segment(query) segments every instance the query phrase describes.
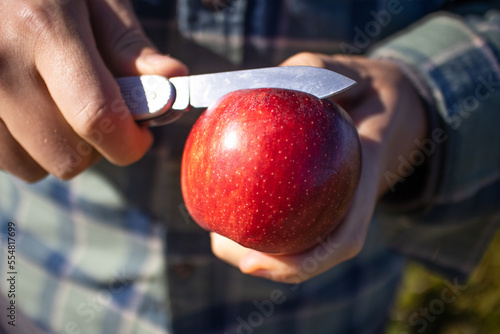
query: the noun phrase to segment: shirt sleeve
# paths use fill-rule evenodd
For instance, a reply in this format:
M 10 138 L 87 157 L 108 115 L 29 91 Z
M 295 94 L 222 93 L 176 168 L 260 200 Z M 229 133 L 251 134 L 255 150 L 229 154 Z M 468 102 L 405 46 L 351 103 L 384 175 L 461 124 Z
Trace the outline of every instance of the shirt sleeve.
M 387 175 L 388 179 L 396 180 L 396 186 L 379 207 L 378 216 L 388 230 L 392 244 L 405 254 L 464 278 L 475 267 L 496 230 L 500 219 L 500 132 L 497 127 L 500 122 L 500 11 L 489 8 L 480 10 L 477 6 L 468 14 L 455 14 L 448 12 L 439 12 L 429 16 L 403 32 L 377 46 L 371 53 L 371 57 L 389 59 L 399 64 L 418 90 L 427 104 L 430 130 L 426 139 L 417 143 L 420 149 L 406 157 L 400 157 L 400 167 L 397 175 Z

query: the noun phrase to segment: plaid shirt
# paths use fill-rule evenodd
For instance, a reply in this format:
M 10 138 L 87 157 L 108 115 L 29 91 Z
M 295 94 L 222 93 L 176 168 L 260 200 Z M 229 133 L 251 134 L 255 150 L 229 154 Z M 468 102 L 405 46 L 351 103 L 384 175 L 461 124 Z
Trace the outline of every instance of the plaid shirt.
M 498 225 L 500 197 L 500 134 L 496 128 L 500 118 L 497 108 L 500 98 L 500 14 L 491 8 L 498 7 L 497 2 L 467 5 L 466 1 L 455 1 L 450 6 L 441 1 L 271 1 L 253 0 L 215 1 L 215 7 L 209 8 L 197 0 L 179 1 L 177 8 L 168 0 L 136 0 L 135 5 L 147 32 L 161 49 L 181 59 L 189 65 L 192 73 L 273 65 L 297 51 L 363 53 L 397 62 L 419 89 L 429 108 L 432 135 L 422 145 L 422 152 L 428 156 L 428 163 L 411 174 L 405 168 L 405 162 L 418 157 L 403 157 L 401 175 L 387 175 L 401 181 L 380 205 L 372 222 L 365 247 L 360 255 L 307 282 L 297 285 L 280 284 L 245 275 L 211 255 L 208 235 L 190 219 L 183 204 L 179 183 L 180 166 L 183 144 L 197 116 L 196 112 L 189 113 L 174 124 L 154 129 L 155 144 L 142 160 L 128 167 L 117 167 L 103 161 L 70 181 L 64 182 L 50 177 L 31 186 L 0 172 L 0 308 L 5 311 L 13 299 L 16 306 L 16 327 L 9 325 L 4 315 L 0 324 L 9 333 L 106 333 L 376 333 L 381 331 L 406 259 L 401 254 L 421 261 L 455 279 L 464 280 L 477 263 Z M 15 224 L 15 298 L 9 296 L 8 252 L 9 221 Z M 375 43 L 404 28 L 403 32 L 372 47 Z M 325 251 L 334 251 L 335 246 L 324 243 Z M 444 8 L 449 12 L 438 12 L 421 20 L 426 15 Z

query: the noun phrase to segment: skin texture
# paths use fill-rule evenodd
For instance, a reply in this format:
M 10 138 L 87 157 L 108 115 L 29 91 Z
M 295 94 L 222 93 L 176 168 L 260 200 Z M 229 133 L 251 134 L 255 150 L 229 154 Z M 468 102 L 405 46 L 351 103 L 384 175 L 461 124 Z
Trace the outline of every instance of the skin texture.
M 319 54 L 301 53 L 287 60 L 283 65 L 309 65 L 327 68 L 345 75 L 357 81 L 357 85 L 334 98 L 349 113 L 358 130 L 362 149 L 362 169 L 360 181 L 351 206 L 343 220 L 333 232 L 311 249 L 296 255 L 272 255 L 249 249 L 212 232 L 212 250 L 219 258 L 239 268 L 242 272 L 276 281 L 290 283 L 301 283 L 357 255 L 363 246 L 376 203 L 390 188 L 384 177 L 384 171 L 396 172 L 398 165 L 398 155 L 406 156 L 418 147 L 414 144 L 415 139 L 423 139 L 427 134 L 427 122 L 424 107 L 416 91 L 397 66 L 387 61 L 374 60 L 363 57 L 331 56 Z M 313 258 L 318 265 L 312 270 L 304 265 Z
M 41 179 L 49 173 L 63 179 L 70 179 L 103 157 L 118 165 L 127 165 L 140 159 L 152 143 L 152 137 L 148 129 L 140 127 L 135 123 L 124 103 L 114 77 L 141 74 L 156 74 L 168 76 L 183 75 L 187 73 L 186 67 L 178 61 L 159 54 L 144 35 L 128 1 L 114 0 L 6 0 L 0 2 L 0 15 L 3 19 L 0 29 L 0 168 L 26 181 L 32 182 Z
M 328 101 L 323 101 L 309 94 L 289 90 L 269 88 L 237 91 L 227 95 L 202 115 L 194 126 L 186 143 L 183 160 L 181 180 L 185 203 L 192 216 L 202 227 L 225 236 L 246 247 L 269 253 L 289 254 L 302 252 L 316 244 L 318 240 L 332 231 L 344 215 L 350 203 L 359 179 L 361 168 L 359 140 L 355 127 L 347 114 L 337 105 Z

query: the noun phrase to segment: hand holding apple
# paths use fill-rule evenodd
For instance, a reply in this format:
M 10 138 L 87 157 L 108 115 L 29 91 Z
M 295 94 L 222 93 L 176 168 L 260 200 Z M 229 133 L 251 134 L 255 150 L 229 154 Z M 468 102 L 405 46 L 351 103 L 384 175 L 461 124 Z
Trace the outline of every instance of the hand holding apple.
M 232 92 L 221 99 L 201 116 L 191 131 L 184 150 L 181 179 L 185 203 L 194 220 L 206 229 L 220 234 L 244 246 L 267 253 L 284 254 L 298 253 L 310 248 L 331 232 L 344 216 L 350 204 L 359 179 L 361 158 L 359 140 L 355 126 L 345 111 L 337 105 L 306 93 L 282 89 L 265 88 Z
M 298 283 L 315 276 L 357 255 L 362 249 L 375 206 L 379 198 L 390 188 L 383 176 L 385 171 L 396 171 L 398 166 L 398 155 L 406 156 L 418 147 L 414 144 L 415 139 L 423 139 L 427 132 L 427 122 L 424 107 L 416 90 L 402 73 L 398 66 L 388 61 L 374 60 L 364 57 L 331 56 L 306 53 L 301 53 L 287 60 L 283 65 L 309 65 L 327 68 L 345 75 L 357 81 L 357 85 L 335 97 L 336 101 L 348 111 L 358 130 L 362 149 L 362 168 L 361 177 L 352 203 L 344 219 L 326 239 L 333 252 L 326 258 L 322 258 L 314 272 L 301 270 L 304 261 L 315 257 L 318 246 L 295 255 L 273 255 L 249 249 L 215 233 L 212 233 L 212 250 L 216 256 L 237 267 L 245 273 L 287 283 Z

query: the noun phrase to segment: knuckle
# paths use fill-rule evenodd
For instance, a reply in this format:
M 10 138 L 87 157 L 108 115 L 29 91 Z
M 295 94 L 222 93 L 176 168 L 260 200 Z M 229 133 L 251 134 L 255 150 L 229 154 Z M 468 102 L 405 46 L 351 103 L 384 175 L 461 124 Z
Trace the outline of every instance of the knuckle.
M 82 172 L 90 165 L 83 162 L 78 166 L 76 167 L 70 164 L 60 165 L 55 168 L 51 173 L 53 175 L 57 178 L 65 181 L 70 180 L 78 175 Z
M 70 180 L 94 164 L 101 156 L 88 144 L 82 140 L 81 142 L 77 144 L 75 148 L 71 147 L 68 147 L 65 153 L 61 156 L 61 160 L 49 170 L 52 175 L 62 180 Z
M 12 20 L 14 20 L 17 26 L 23 30 L 20 30 L 38 34 L 45 31 L 50 31 L 50 29 L 54 23 L 54 15 L 51 14 L 51 10 L 54 6 L 38 4 L 30 1 L 21 1 L 13 10 Z
M 24 181 L 28 183 L 35 183 L 45 178 L 48 174 L 45 170 L 41 169 L 36 171 L 35 171 L 27 175 L 22 175 L 21 178 Z
M 3 91 L 11 89 L 27 76 L 19 74 L 20 72 L 33 70 L 33 58 L 36 54 L 41 36 L 50 34 L 53 30 L 56 21 L 55 17 L 54 6 L 49 3 L 43 4 L 27 0 L 7 1 L 3 6 L 0 1 L 0 14 L 2 17 L 2 23 L 0 27 L 0 87 Z
M 134 26 L 134 27 L 124 29 L 123 33 L 117 34 L 110 42 L 109 40 L 109 45 L 111 49 L 118 53 L 126 53 L 129 49 L 134 49 L 138 46 L 144 45 L 145 39 L 143 32 L 139 28 Z
M 0 166 L 0 170 L 10 174 L 28 183 L 34 183 L 44 178 L 48 173 L 38 164 L 33 160 L 29 158 L 19 159 L 19 155 L 15 153 L 10 153 L 5 151 L 0 153 Z M 3 158 L 1 155 L 5 155 Z
M 22 37 L 23 43 L 35 48 L 39 48 L 43 46 L 45 40 L 50 44 L 57 38 L 66 34 L 73 29 L 74 24 L 72 23 L 67 4 L 68 0 L 36 1 L 24 0 L 18 1 L 11 1 L 11 3 L 16 3 L 9 7 L 9 19 L 10 28 L 7 30 L 11 32 L 12 39 L 19 41 Z
M 109 108 L 105 102 L 100 102 L 97 100 L 93 100 L 88 103 L 75 114 L 75 124 L 74 126 L 75 130 L 82 138 L 87 139 L 92 138 L 96 130 L 99 126 L 100 121 L 105 117 L 108 113 Z
M 149 147 L 146 142 L 130 140 L 130 137 L 125 137 L 126 129 L 120 115 L 114 112 L 112 107 L 109 107 L 105 99 L 100 102 L 96 99 L 86 105 L 77 113 L 73 115 L 71 125 L 74 131 L 85 141 L 89 143 L 102 153 L 111 163 L 121 166 L 125 166 L 135 162 L 143 157 Z
M 63 167 L 64 168 L 58 168 L 55 173 L 54 171 L 52 174 L 53 175 L 57 178 L 61 180 L 66 181 L 70 180 L 78 175 L 82 171 L 78 170 L 74 170 L 73 168 L 67 169 Z
M 57 178 L 65 181 L 69 180 L 73 178 L 79 174 L 84 170 L 83 165 L 78 168 L 68 165 L 59 165 L 50 173 L 53 175 Z
M 30 167 L 22 166 L 17 166 L 14 168 L 12 168 L 0 166 L 0 170 L 4 170 L 6 172 L 11 174 L 21 180 L 27 183 L 36 183 L 44 178 L 49 174 L 43 169 L 38 165 Z

